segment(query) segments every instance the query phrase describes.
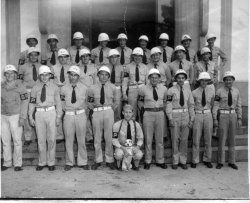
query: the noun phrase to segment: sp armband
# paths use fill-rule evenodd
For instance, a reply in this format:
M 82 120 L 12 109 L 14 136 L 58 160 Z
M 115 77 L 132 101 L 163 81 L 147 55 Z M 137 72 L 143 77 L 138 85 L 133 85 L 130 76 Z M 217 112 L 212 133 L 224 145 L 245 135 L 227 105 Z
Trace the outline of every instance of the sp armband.
M 173 100 L 173 96 L 171 95 L 167 95 L 167 101 L 171 101 L 170 102 Z
M 30 103 L 36 104 L 36 98 L 32 97 L 30 99 Z
M 60 95 L 60 97 L 61 101 L 65 101 L 65 95 Z
M 116 139 L 117 137 L 118 139 L 118 133 L 117 132 L 113 132 L 112 138 Z
M 217 95 L 215 97 L 215 101 L 220 101 L 221 98 Z
M 143 102 L 144 101 L 144 97 L 139 95 L 138 97 L 138 101 L 142 101 Z
M 94 102 L 94 98 L 89 96 L 88 99 L 89 104 L 90 103 L 93 103 Z
M 25 100 L 28 99 L 28 93 L 23 93 L 25 94 L 20 94 L 20 98 L 21 100 Z

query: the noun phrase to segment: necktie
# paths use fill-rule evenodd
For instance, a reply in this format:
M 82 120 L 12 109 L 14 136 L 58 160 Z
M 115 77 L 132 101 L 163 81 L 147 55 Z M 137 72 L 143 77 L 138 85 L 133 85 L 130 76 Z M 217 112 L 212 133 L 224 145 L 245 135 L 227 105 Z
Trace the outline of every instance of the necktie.
M 179 64 L 179 69 L 183 69 L 181 60 Z
M 232 106 L 232 97 L 231 88 L 229 88 L 228 97 L 228 106 Z
M 46 84 L 44 84 L 42 90 L 40 99 L 42 103 L 46 100 Z
M 157 69 L 157 64 L 154 64 L 154 68 Z
M 105 97 L 104 88 L 104 84 L 102 84 L 101 91 L 100 104 L 102 104 L 102 106 L 105 102 Z
M 76 57 L 75 58 L 75 62 L 78 63 L 79 63 L 80 59 L 79 54 L 79 49 L 77 49 Z
M 135 76 L 135 81 L 138 82 L 139 80 L 139 68 L 137 63 L 136 67 Z
M 115 66 L 113 64 L 113 67 L 111 75 L 111 83 L 115 84 Z
M 206 73 L 208 70 L 208 64 L 206 62 L 205 65 Z
M 203 89 L 202 98 L 202 106 L 204 107 L 206 104 L 206 100 L 205 89 Z
M 189 50 L 187 48 L 185 54 L 186 52 L 186 60 L 190 61 L 190 59 Z
M 158 100 L 158 96 L 157 92 L 155 88 L 157 87 L 153 86 L 153 97 L 156 102 Z
M 121 48 L 121 52 L 120 63 L 122 66 L 125 62 L 124 55 L 124 48 Z
M 62 66 L 60 74 L 60 81 L 62 84 L 65 80 L 64 71 L 64 67 Z
M 179 104 L 182 106 L 184 106 L 184 100 L 183 87 L 181 87 L 180 94 L 180 99 Z
M 50 62 L 52 65 L 55 65 L 56 63 L 55 51 L 53 51 L 52 54 Z
M 167 56 L 165 48 L 163 50 L 163 62 L 166 63 L 167 61 Z
M 35 64 L 32 64 L 33 68 L 33 80 L 36 81 L 37 81 L 37 72 Z
M 147 60 L 145 52 L 145 50 L 143 50 L 143 57 L 142 62 L 146 65 L 147 64 Z
M 103 48 L 101 48 L 99 56 L 99 62 L 102 63 L 103 61 Z
M 209 59 L 210 60 L 212 61 L 213 60 L 212 53 L 212 49 L 213 48 L 209 47 L 211 52 Z
M 76 98 L 75 87 L 77 86 L 73 85 L 72 86 L 73 90 L 72 91 L 71 102 L 72 104 L 76 103 Z
M 127 122 L 127 139 L 132 139 L 131 132 L 130 124 L 131 123 Z
M 86 75 L 87 69 L 87 65 L 84 65 L 84 72 Z

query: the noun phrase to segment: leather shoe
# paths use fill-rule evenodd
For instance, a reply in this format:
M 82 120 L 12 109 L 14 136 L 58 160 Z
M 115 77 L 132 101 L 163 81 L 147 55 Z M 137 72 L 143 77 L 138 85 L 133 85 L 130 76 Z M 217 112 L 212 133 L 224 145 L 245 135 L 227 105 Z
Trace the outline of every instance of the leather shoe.
M 165 163 L 160 163 L 162 164 L 156 163 L 157 168 L 158 167 L 161 167 L 163 169 L 167 169 L 167 164 Z
M 172 169 L 175 170 L 178 168 L 178 165 L 174 164 L 173 166 L 172 164 Z
M 212 166 L 211 162 L 204 162 L 205 165 L 209 168 L 213 168 L 213 164 Z
M 152 164 L 145 163 L 144 165 L 144 169 L 149 170 L 150 169 L 150 165 Z
M 74 167 L 70 165 L 66 165 L 64 168 L 65 172 L 66 171 L 72 170 L 70 169 Z
M 217 164 L 216 169 L 221 169 L 223 166 L 223 164 Z
M 9 168 L 11 167 L 1 166 L 1 171 L 4 171 L 8 169 Z
M 55 166 L 48 166 L 48 170 L 50 171 L 54 171 L 55 170 Z
M 112 170 L 116 169 L 115 168 L 114 163 L 106 163 L 106 166 L 110 168 Z
M 24 146 L 28 146 L 32 143 L 31 139 L 30 141 L 26 141 L 24 142 Z
M 187 164 L 180 164 L 181 168 L 185 170 L 187 170 L 188 169 Z
M 229 163 L 228 166 L 236 170 L 238 170 L 238 166 L 234 164 Z
M 134 166 L 132 169 L 136 171 L 139 171 L 139 165 L 138 167 Z
M 24 170 L 20 167 L 14 167 L 14 171 L 21 171 Z
M 196 168 L 197 164 L 193 163 L 191 163 L 191 168 Z
M 101 163 L 94 163 L 91 167 L 92 170 L 97 170 L 97 168 L 101 166 Z
M 45 167 L 43 166 L 37 166 L 36 169 L 36 171 L 40 171 Z
M 89 170 L 89 165 L 81 165 L 83 166 L 79 166 L 79 168 L 82 168 L 84 170 Z

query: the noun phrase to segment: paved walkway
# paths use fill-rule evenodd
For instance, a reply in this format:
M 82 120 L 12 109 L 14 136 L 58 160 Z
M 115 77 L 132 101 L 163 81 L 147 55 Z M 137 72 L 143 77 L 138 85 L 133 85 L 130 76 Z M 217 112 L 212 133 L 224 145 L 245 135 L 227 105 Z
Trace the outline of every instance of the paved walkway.
M 2 183 L 1 187 L 2 193 L 2 197 L 17 198 L 30 198 L 34 197 L 55 198 L 174 198 L 195 199 L 199 198 L 212 199 L 228 199 L 248 198 L 249 187 L 248 182 L 248 162 L 237 163 L 240 170 L 234 170 L 226 166 L 220 170 L 207 168 L 202 164 L 198 165 L 197 169 L 182 170 L 180 167 L 176 170 L 168 169 L 164 170 L 152 165 L 149 171 L 142 169 L 138 172 L 132 171 L 128 172 L 112 171 L 105 167 L 95 171 L 84 171 L 78 168 L 73 168 L 71 171 L 65 172 L 62 167 L 58 166 L 56 171 L 51 172 L 46 168 L 40 172 L 35 171 L 35 167 L 24 167 L 23 172 L 16 172 L 12 169 L 2 172 L 1 179 Z

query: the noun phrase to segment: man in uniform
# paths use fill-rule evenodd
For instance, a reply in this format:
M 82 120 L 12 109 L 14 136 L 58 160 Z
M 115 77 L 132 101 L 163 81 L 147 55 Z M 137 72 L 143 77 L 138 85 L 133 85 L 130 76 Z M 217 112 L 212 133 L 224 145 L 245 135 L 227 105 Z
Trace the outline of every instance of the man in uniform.
M 102 165 L 101 164 L 103 161 L 102 146 L 101 144 L 103 131 L 104 131 L 105 147 L 105 158 L 106 164 L 110 169 L 114 169 L 114 162 L 112 140 L 112 127 L 114 123 L 114 112 L 117 108 L 118 100 L 116 93 L 116 89 L 114 85 L 109 82 L 110 74 L 110 70 L 107 66 L 102 66 L 98 71 L 99 82 L 91 86 L 88 92 L 88 105 L 90 109 L 90 114 L 92 114 L 93 119 L 92 119 L 94 138 L 95 158 L 95 162 L 90 169 L 95 170 Z
M 194 100 L 195 105 L 194 108 L 195 112 L 195 116 L 193 128 L 193 148 L 191 168 L 196 168 L 196 166 L 199 162 L 199 156 L 200 152 L 199 149 L 200 143 L 200 139 L 202 135 L 202 133 L 204 133 L 204 137 L 205 149 L 203 156 L 203 162 L 208 168 L 212 168 L 213 166 L 211 163 L 212 149 L 211 144 L 213 129 L 213 123 L 212 112 L 211 112 L 214 101 L 215 93 L 214 89 L 208 87 L 207 85 L 211 80 L 209 73 L 205 72 L 201 72 L 198 79 L 199 85 L 199 87 L 195 90 L 192 93 Z
M 165 170 L 168 166 L 164 162 L 164 132 L 165 118 L 164 111 L 166 108 L 167 88 L 161 84 L 159 82 L 161 76 L 159 70 L 155 69 L 150 69 L 148 76 L 150 82 L 146 85 L 140 88 L 138 96 L 139 101 L 142 105 L 141 110 L 146 112 L 143 115 L 143 126 L 145 137 L 145 162 L 144 169 L 148 170 L 150 168 L 152 157 L 152 144 L 153 138 L 155 135 L 156 166 L 160 167 Z
M 49 49 L 46 53 L 45 57 L 42 61 L 41 63 L 44 65 L 49 65 L 47 66 L 51 67 L 58 63 L 58 50 L 59 50 L 57 46 L 58 42 L 58 37 L 54 34 L 50 34 L 49 36 L 48 34 L 47 44 L 49 45 Z
M 132 119 L 133 115 L 133 108 L 130 104 L 126 104 L 123 106 L 123 110 L 122 112 L 125 118 L 113 124 L 113 137 L 112 142 L 115 148 L 115 152 L 114 155 L 117 162 L 117 168 L 120 169 L 121 165 L 121 161 L 122 161 L 124 157 L 128 156 L 128 152 L 124 143 L 127 139 L 131 139 L 132 141 L 132 153 L 134 166 L 133 167 L 134 170 L 139 171 L 139 163 L 143 155 L 142 151 L 140 149 L 143 144 L 143 133 L 140 124 L 135 121 Z
M 160 42 L 160 46 L 157 47 L 160 49 L 160 50 L 162 54 L 161 57 L 161 61 L 163 61 L 165 63 L 170 63 L 171 61 L 172 56 L 173 52 L 173 48 L 172 48 L 168 46 L 167 46 L 169 39 L 169 37 L 167 33 L 162 33 L 159 37 Z
M 233 83 L 235 79 L 234 75 L 229 71 L 225 73 L 223 80 L 225 85 L 218 89 L 216 93 L 213 111 L 214 125 L 215 127 L 219 126 L 219 135 L 218 158 L 218 163 L 216 167 L 218 169 L 222 168 L 225 161 L 225 143 L 228 138 L 228 166 L 232 168 L 237 170 L 238 166 L 235 163 L 235 141 L 236 127 L 241 127 L 242 123 L 242 114 L 241 99 L 238 88 L 233 87 Z M 216 119 L 219 112 L 219 121 Z
M 86 100 L 87 92 L 87 87 L 83 84 L 79 82 L 80 74 L 80 68 L 77 66 L 71 66 L 68 71 L 69 83 L 62 87 L 60 94 L 62 102 L 63 109 L 65 113 L 63 125 L 65 134 L 66 145 L 66 165 L 64 170 L 68 171 L 74 166 L 74 162 L 75 158 L 73 149 L 75 134 L 77 139 L 78 147 L 77 146 L 78 151 L 77 156 L 77 166 L 85 170 L 89 170 L 89 167 L 87 163 L 87 151 L 85 143 L 86 130 L 87 116 L 87 98 Z
M 133 108 L 135 119 L 138 115 L 140 117 L 137 106 L 137 102 L 138 92 L 139 88 L 147 83 L 147 76 L 148 72 L 147 67 L 146 65 L 142 63 L 143 51 L 141 48 L 138 47 L 133 50 L 132 54 L 133 60 L 130 64 L 127 65 L 125 70 L 124 71 L 124 76 L 122 88 L 123 98 L 123 100 L 128 101 L 128 105 L 129 103 Z
M 182 69 L 176 71 L 175 78 L 177 81 L 177 85 L 175 85 L 168 90 L 167 97 L 167 114 L 169 121 L 169 125 L 171 130 L 172 150 L 172 163 L 173 161 L 172 169 L 177 169 L 179 164 L 183 170 L 188 168 L 186 163 L 187 159 L 187 153 L 188 141 L 189 129 L 192 128 L 193 123 L 194 119 L 194 102 L 192 94 L 190 88 L 185 85 L 184 86 L 184 82 L 188 77 L 187 73 Z
M 12 157 L 13 155 L 13 163 L 15 171 L 19 171 L 24 170 L 20 167 L 22 167 L 22 133 L 25 120 L 27 116 L 28 104 L 28 93 L 26 89 L 20 82 L 16 80 L 17 76 L 17 70 L 15 66 L 11 65 L 7 65 L 4 70 L 4 74 L 6 81 L 2 83 L 1 88 L 1 136 L 3 147 L 3 159 L 4 161 L 1 167 L 2 171 L 6 170 L 12 166 Z M 14 153 L 12 154 L 11 139 L 13 139 L 14 149 Z
M 126 65 L 130 63 L 131 61 L 132 49 L 131 49 L 128 47 L 126 45 L 128 39 L 126 35 L 127 34 L 121 33 L 120 33 L 117 38 L 119 46 L 116 48 L 119 53 L 120 53 L 120 57 L 119 62 L 121 65 Z
M 188 61 L 192 62 L 194 65 L 197 61 L 197 58 L 196 53 L 190 46 L 192 40 L 190 36 L 186 34 L 182 36 L 181 43 L 185 49 L 185 54 L 184 58 Z
M 105 65 L 109 63 L 108 56 L 108 54 L 110 49 L 111 48 L 107 47 L 109 40 L 110 40 L 108 35 L 105 33 L 100 33 L 98 37 L 98 39 L 99 45 L 95 48 L 91 50 L 91 59 L 94 63 L 100 67 L 100 66 Z
M 143 54 L 142 63 L 144 63 L 146 66 L 150 61 L 150 55 L 151 57 L 150 51 L 147 47 L 148 41 L 149 43 L 149 38 L 145 35 L 141 35 L 138 40 L 139 40 L 139 48 L 140 46 L 143 50 Z
M 62 113 L 62 105 L 61 105 L 59 89 L 50 79 L 51 75 L 51 69 L 47 66 L 44 65 L 39 68 L 39 77 L 40 81 L 32 88 L 29 106 L 29 118 L 31 125 L 36 127 L 36 129 L 38 140 L 38 148 L 39 158 L 38 165 L 35 170 L 39 171 L 42 170 L 47 164 L 49 171 L 55 171 L 55 162 L 56 140 L 56 126 L 60 125 Z M 34 111 L 36 108 L 35 118 L 33 118 Z
M 80 60 L 80 50 L 84 48 L 88 49 L 87 47 L 83 46 L 84 38 L 83 34 L 80 32 L 75 32 L 73 36 L 73 39 L 74 45 L 68 48 L 68 50 L 70 57 L 71 64 L 79 64 Z
M 30 93 L 32 88 L 34 87 L 38 80 L 38 75 L 39 67 L 42 65 L 37 62 L 39 57 L 40 53 L 35 47 L 30 47 L 28 51 L 28 53 L 29 61 L 19 67 L 18 76 L 19 80 L 20 79 L 27 90 L 28 91 L 28 95 L 30 98 Z M 25 140 L 24 145 L 30 145 L 32 142 L 32 138 L 33 140 L 35 136 L 35 132 L 34 130 L 31 126 L 28 119 L 26 119 L 24 127 L 24 134 Z

